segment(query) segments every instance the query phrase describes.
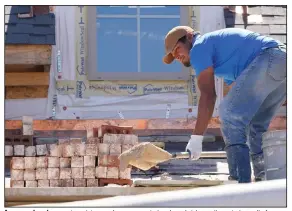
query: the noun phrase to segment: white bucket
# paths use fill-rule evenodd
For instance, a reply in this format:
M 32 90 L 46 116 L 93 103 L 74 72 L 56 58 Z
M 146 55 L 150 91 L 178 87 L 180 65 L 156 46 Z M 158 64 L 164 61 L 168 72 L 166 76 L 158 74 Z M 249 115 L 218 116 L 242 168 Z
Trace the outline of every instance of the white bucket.
M 264 161 L 266 180 L 268 180 L 281 179 L 286 178 L 286 159 L 287 161 L 286 154 L 286 130 L 279 130 L 277 131 L 270 131 L 266 132 L 262 135 L 262 139 L 263 143 L 262 146 L 264 157 Z

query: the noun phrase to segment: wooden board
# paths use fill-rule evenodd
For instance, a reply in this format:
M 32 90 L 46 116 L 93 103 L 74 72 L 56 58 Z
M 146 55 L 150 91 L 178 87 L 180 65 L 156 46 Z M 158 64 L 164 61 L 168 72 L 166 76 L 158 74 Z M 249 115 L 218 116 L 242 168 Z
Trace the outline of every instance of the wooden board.
M 42 65 L 46 65 L 51 64 L 51 49 L 52 49 L 51 45 L 5 45 L 5 64 L 25 64 Z
M 5 76 L 5 86 L 48 86 L 49 84 L 50 77 L 49 72 L 31 72 L 13 73 L 7 73 L 6 71 Z
M 44 69 L 45 65 L 41 65 L 25 64 L 5 64 L 5 72 L 44 72 Z
M 199 187 L 214 186 L 223 184 L 223 181 L 217 180 L 209 180 L 195 179 L 193 180 L 138 180 L 134 181 L 133 185 L 136 187 Z
M 47 98 L 48 96 L 48 86 L 13 86 L 9 87 L 5 87 L 5 99 L 18 99 L 35 98 Z

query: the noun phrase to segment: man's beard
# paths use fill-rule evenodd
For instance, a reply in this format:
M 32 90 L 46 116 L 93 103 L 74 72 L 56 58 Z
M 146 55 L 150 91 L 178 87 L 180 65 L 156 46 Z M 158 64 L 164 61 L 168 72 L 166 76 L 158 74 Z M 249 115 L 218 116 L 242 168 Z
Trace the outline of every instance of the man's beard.
M 190 67 L 191 66 L 190 61 L 186 61 L 188 62 L 184 62 L 183 65 L 186 67 Z

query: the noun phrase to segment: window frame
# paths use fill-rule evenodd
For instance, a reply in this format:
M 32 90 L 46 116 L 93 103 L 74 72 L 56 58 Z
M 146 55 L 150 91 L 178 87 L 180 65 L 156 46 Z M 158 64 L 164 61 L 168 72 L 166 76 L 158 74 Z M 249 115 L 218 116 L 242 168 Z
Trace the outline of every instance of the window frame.
M 136 17 L 138 21 L 137 25 L 138 37 L 140 36 L 139 31 L 140 22 L 138 17 L 145 18 L 172 18 L 176 15 L 139 15 L 139 7 L 138 10 L 137 15 L 105 15 L 103 14 L 98 16 L 96 10 L 96 6 L 88 6 L 88 10 L 87 17 L 89 27 L 87 27 L 88 31 L 88 43 L 87 76 L 87 80 L 125 80 L 129 81 L 138 80 L 181 80 L 185 81 L 189 80 L 190 75 L 189 68 L 181 66 L 181 72 L 138 72 L 141 71 L 140 42 L 137 38 L 137 51 L 138 61 L 137 72 L 99 72 L 97 68 L 97 48 L 95 47 L 97 43 L 97 35 L 96 19 L 97 17 L 106 18 L 115 18 L 119 17 L 123 18 L 128 17 L 134 18 Z M 188 25 L 189 21 L 189 10 L 188 6 L 180 6 L 180 25 Z M 161 63 L 163 57 L 161 54 Z

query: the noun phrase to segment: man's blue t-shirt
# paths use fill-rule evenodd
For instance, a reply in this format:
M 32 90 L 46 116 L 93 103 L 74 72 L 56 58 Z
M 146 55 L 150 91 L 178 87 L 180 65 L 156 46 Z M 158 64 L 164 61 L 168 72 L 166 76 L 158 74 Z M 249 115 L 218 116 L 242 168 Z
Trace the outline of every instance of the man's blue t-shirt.
M 283 44 L 272 38 L 260 35 L 260 34 L 243 29 L 233 28 L 227 28 L 225 29 L 219 30 L 195 37 L 193 41 L 193 46 L 190 52 L 190 62 L 195 71 L 197 76 L 208 67 L 213 66 L 215 76 L 222 77 L 229 86 L 261 51 L 266 48 L 274 47 Z

